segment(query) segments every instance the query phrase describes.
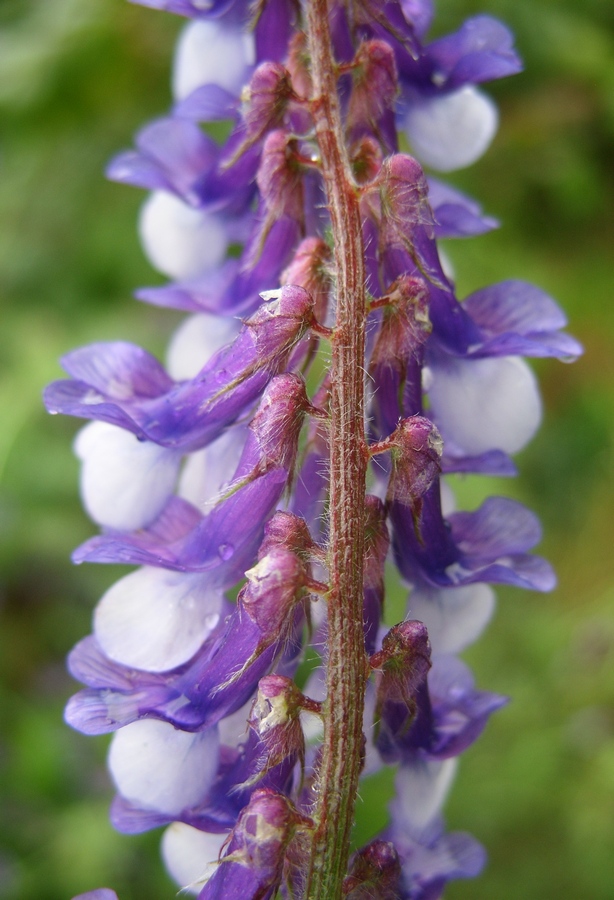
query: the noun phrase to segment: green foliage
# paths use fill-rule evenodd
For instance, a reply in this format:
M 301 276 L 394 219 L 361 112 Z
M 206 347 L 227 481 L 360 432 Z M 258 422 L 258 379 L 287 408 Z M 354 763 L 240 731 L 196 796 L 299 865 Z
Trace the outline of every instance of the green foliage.
M 0 7 L 0 291 L 4 307 L 0 352 L 0 609 L 0 712 L 3 724 L 0 742 L 0 896 L 9 900 L 64 900 L 75 893 L 104 884 L 116 888 L 122 900 L 169 898 L 175 893 L 157 858 L 158 834 L 129 839 L 114 834 L 105 814 L 111 793 L 104 767 L 105 742 L 76 735 L 62 723 L 60 708 L 73 689 L 62 660 L 72 645 L 89 630 L 90 609 L 118 573 L 104 567 L 70 568 L 69 551 L 93 531 L 77 503 L 77 466 L 69 451 L 76 424 L 46 417 L 39 400 L 43 384 L 59 374 L 56 358 L 70 348 L 93 339 L 131 338 L 160 353 L 175 315 L 143 308 L 129 298 L 134 287 L 158 280 L 143 259 L 134 230 L 139 192 L 105 182 L 102 171 L 108 156 L 130 143 L 134 130 L 169 105 L 168 66 L 180 19 L 113 0 L 4 0 Z M 455 27 L 465 15 L 482 11 L 503 17 L 515 30 L 527 72 L 489 89 L 501 105 L 502 128 L 489 154 L 477 166 L 450 179 L 476 197 L 504 223 L 501 232 L 448 246 L 462 294 L 508 276 L 533 280 L 560 300 L 588 353 L 577 365 L 538 364 L 547 413 L 541 434 L 519 458 L 520 480 L 494 484 L 495 492 L 510 493 L 537 510 L 546 528 L 543 550 L 558 568 L 560 589 L 546 597 L 501 590 L 498 616 L 485 639 L 468 654 L 480 686 L 511 695 L 513 703 L 495 716 L 482 739 L 465 755 L 448 810 L 449 825 L 474 832 L 488 847 L 492 862 L 481 880 L 451 885 L 449 899 L 608 900 L 614 896 L 610 854 L 614 841 L 614 583 L 610 533 L 614 511 L 612 439 L 614 403 L 612 355 L 611 252 L 614 240 L 612 156 L 614 152 L 614 7 L 606 0 L 440 0 L 440 32 Z M 367 838 L 382 824 L 375 806 L 394 789 L 388 778 L 366 782 L 358 812 L 357 841 Z M 474 507 L 494 485 L 473 478 L 456 481 L 460 505 Z M 389 604 L 392 619 L 404 599 L 396 597 Z

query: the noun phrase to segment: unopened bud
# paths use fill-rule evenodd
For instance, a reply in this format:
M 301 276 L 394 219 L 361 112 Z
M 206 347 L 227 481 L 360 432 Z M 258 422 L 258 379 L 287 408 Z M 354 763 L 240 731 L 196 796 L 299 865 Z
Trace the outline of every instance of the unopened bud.
M 413 416 L 401 421 L 395 431 L 385 443 L 391 451 L 392 468 L 388 488 L 387 499 L 401 504 L 410 508 L 417 536 L 420 540 L 420 525 L 424 496 L 437 479 L 440 471 L 443 442 L 437 429 L 431 421 L 421 416 Z
M 409 239 L 409 235 L 403 233 L 410 231 L 416 225 L 432 226 L 433 222 L 432 212 L 428 200 L 428 185 L 423 170 L 417 160 L 407 154 L 395 154 L 386 159 L 382 168 L 379 184 L 380 195 L 382 206 L 382 216 L 389 227 L 399 231 L 399 239 L 404 243 Z
M 398 886 L 401 873 L 401 867 L 399 858 L 393 843 L 380 840 L 375 841 L 358 851 L 351 862 L 350 873 L 343 882 L 343 893 L 346 900 L 398 900 Z
M 320 322 L 325 322 L 331 286 L 331 276 L 330 272 L 331 254 L 329 247 L 321 238 L 311 236 L 306 238 L 299 244 L 289 265 L 281 276 L 281 283 L 299 285 L 306 289 L 312 296 L 314 300 L 314 312 L 316 319 Z
M 289 550 L 306 561 L 313 552 L 318 550 L 310 534 L 307 524 L 303 518 L 288 512 L 278 510 L 265 526 L 265 535 L 259 550 L 259 559 L 266 555 L 274 548 L 280 547 Z
M 287 470 L 291 480 L 298 446 L 298 439 L 304 416 L 310 407 L 303 379 L 298 374 L 286 373 L 271 380 L 256 413 L 249 426 L 250 430 L 256 441 L 261 459 L 261 468 L 266 469 L 268 462 L 274 461 L 275 466 L 281 466 Z
M 305 751 L 305 740 L 299 716 L 305 705 L 306 699 L 292 680 L 284 676 L 273 674 L 260 679 L 257 695 L 252 707 L 248 721 L 250 727 L 261 742 L 263 751 L 253 780 L 263 777 L 269 770 L 287 760 L 291 762 L 299 761 L 303 767 Z
M 255 70 L 249 83 L 244 89 L 242 96 L 243 106 L 243 117 L 245 124 L 247 141 L 251 143 L 258 139 L 267 131 L 278 126 L 281 122 L 289 102 L 295 96 L 291 83 L 290 72 L 277 62 L 265 61 Z
M 361 44 L 354 59 L 352 71 L 353 85 L 348 112 L 348 124 L 349 128 L 375 127 L 384 112 L 392 107 L 398 90 L 396 65 L 393 51 L 389 44 L 379 40 L 368 40 Z
M 379 142 L 369 135 L 364 135 L 358 141 L 354 143 L 350 149 L 350 160 L 355 180 L 359 185 L 366 185 L 375 180 L 381 170 L 383 159 L 383 153 Z
M 257 623 L 269 642 L 277 639 L 305 584 L 306 578 L 305 567 L 297 555 L 283 548 L 274 548 L 253 567 L 246 572 L 247 583 L 242 589 L 239 596 L 239 603 L 253 621 Z
M 411 725 L 415 716 L 417 707 L 416 699 L 419 691 L 425 683 L 428 672 L 431 666 L 431 650 L 426 627 L 422 622 L 413 620 L 401 623 L 393 627 L 384 638 L 381 650 L 372 656 L 370 662 L 371 668 L 377 671 L 376 688 L 377 693 L 375 717 L 378 733 L 383 723 L 385 730 L 394 733 L 405 733 Z
M 241 897 L 270 897 L 281 882 L 287 849 L 298 829 L 313 827 L 311 820 L 300 814 L 286 796 L 269 789 L 260 789 L 253 792 L 248 805 L 242 811 L 235 827 L 231 833 L 227 851 L 216 870 L 199 895 L 199 900 L 228 900 Z
M 275 130 L 268 135 L 265 141 L 260 165 L 257 175 L 257 183 L 267 211 L 267 220 L 275 221 L 284 215 L 302 224 L 304 218 L 303 173 L 297 142 L 289 133 L 283 130 Z
M 428 310 L 428 295 L 424 281 L 420 278 L 404 275 L 394 282 L 387 293 L 380 329 L 371 358 L 371 371 L 383 366 L 405 372 L 409 361 L 419 356 L 421 349 L 432 330 Z

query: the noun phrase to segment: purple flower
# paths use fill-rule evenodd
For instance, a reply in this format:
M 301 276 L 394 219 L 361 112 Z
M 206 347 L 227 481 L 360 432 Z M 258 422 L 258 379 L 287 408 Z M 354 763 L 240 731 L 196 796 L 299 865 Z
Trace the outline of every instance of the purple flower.
M 527 444 L 541 421 L 541 398 L 526 356 L 574 359 L 581 351 L 554 300 L 523 281 L 505 281 L 459 298 L 436 242 L 484 233 L 498 225 L 475 200 L 425 174 L 421 164 L 446 172 L 469 164 L 483 154 L 497 129 L 497 109 L 479 85 L 521 69 L 508 29 L 490 16 L 473 16 L 454 33 L 429 42 L 431 0 L 362 0 L 351 9 L 337 2 L 313 32 L 312 5 L 300 11 L 294 0 L 271 0 L 255 5 L 240 0 L 142 0 L 142 4 L 187 16 L 173 65 L 173 110 L 139 131 L 134 148 L 111 160 L 108 177 L 150 191 L 140 213 L 139 234 L 145 255 L 170 283 L 137 291 L 137 299 L 190 313 L 170 340 L 166 367 L 146 350 L 125 342 L 97 343 L 68 354 L 61 362 L 69 377 L 46 388 L 48 410 L 90 420 L 75 439 L 85 509 L 102 530 L 75 551 L 74 561 L 136 565 L 110 588 L 95 607 L 93 632 L 70 653 L 69 670 L 85 686 L 67 703 L 66 721 L 88 735 L 113 732 L 108 764 L 117 792 L 110 811 L 114 826 L 130 834 L 166 825 L 162 854 L 174 880 L 206 900 L 271 900 L 275 895 L 299 897 L 326 871 L 350 900 L 437 900 L 450 879 L 478 875 L 485 853 L 473 837 L 445 832 L 440 813 L 460 756 L 507 699 L 476 687 L 468 667 L 455 656 L 481 634 L 495 609 L 491 582 L 549 591 L 556 581 L 548 562 L 530 553 L 542 536 L 536 516 L 514 500 L 490 496 L 476 511 L 456 510 L 445 476 L 455 471 L 510 476 L 517 472 L 511 457 Z M 333 845 L 344 814 L 334 796 L 352 806 L 347 784 L 388 764 L 398 767 L 389 828 L 347 862 Z M 385 567 L 390 556 L 409 591 L 406 621 L 385 628 Z M 336 63 L 324 90 L 319 58 L 330 40 Z M 215 141 L 207 125 L 227 122 L 227 140 Z M 362 313 L 366 345 L 348 366 L 344 354 L 362 346 Z M 84 898 L 114 900 L 113 892 L 102 888 Z M 368 399 L 362 408 L 362 372 L 368 375 Z M 349 716 L 364 687 L 364 708 Z M 364 263 L 365 284 L 351 280 Z M 357 428 L 342 446 L 347 422 Z

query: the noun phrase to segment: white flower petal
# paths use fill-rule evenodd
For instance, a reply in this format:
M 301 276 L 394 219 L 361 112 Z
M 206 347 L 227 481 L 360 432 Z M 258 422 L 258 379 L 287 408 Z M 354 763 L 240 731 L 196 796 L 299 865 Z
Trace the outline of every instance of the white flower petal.
M 465 86 L 451 93 L 439 95 L 411 106 L 404 121 L 404 129 L 412 147 L 412 151 L 421 163 L 441 171 L 450 171 L 468 166 L 480 158 L 488 148 L 497 130 L 498 122 L 497 107 L 490 98 L 473 86 Z
M 426 828 L 440 812 L 453 781 L 457 766 L 457 760 L 453 758 L 443 761 L 417 759 L 409 765 L 404 765 L 399 768 L 395 781 L 397 797 L 394 803 L 394 812 L 399 824 L 410 832 L 419 832 Z
M 172 84 L 174 97 L 180 101 L 201 85 L 213 83 L 238 96 L 244 84 L 249 78 L 249 66 L 253 64 L 255 57 L 254 35 L 217 20 L 194 20 L 185 27 L 178 41 L 174 63 Z
M 218 623 L 222 598 L 221 592 L 207 588 L 203 576 L 150 567 L 143 567 L 119 580 L 104 595 L 97 606 L 94 615 L 94 633 L 104 652 L 116 662 L 151 672 L 167 671 L 189 660 Z
M 139 234 L 144 251 L 151 264 L 162 273 L 174 279 L 192 279 L 216 267 L 223 261 L 228 244 L 228 237 L 221 221 L 217 216 L 189 206 L 172 194 L 164 191 L 153 191 L 141 209 L 139 220 Z
M 223 844 L 227 838 L 227 833 L 213 834 L 202 831 L 180 822 L 174 822 L 164 833 L 161 845 L 162 858 L 171 877 L 183 888 L 191 893 L 198 894 L 217 869 L 219 855 Z
M 417 589 L 412 592 L 409 599 L 409 617 L 423 622 L 427 628 L 431 645 L 434 653 L 458 653 L 475 641 L 481 634 L 493 615 L 495 604 L 495 594 L 491 587 L 485 584 L 478 583 L 459 587 L 423 592 Z
M 444 478 L 440 478 L 440 485 L 441 507 L 443 516 L 447 518 L 456 508 L 456 498 L 454 492 L 448 482 Z
M 207 511 L 209 502 L 217 496 L 222 487 L 229 482 L 241 456 L 247 434 L 243 427 L 234 427 L 225 432 L 210 445 L 188 456 L 180 477 L 178 492 L 180 496 L 199 508 L 203 512 Z
M 240 744 L 245 743 L 249 730 L 248 721 L 253 703 L 253 695 L 243 706 L 233 713 L 223 718 L 218 724 L 220 743 L 230 747 L 236 747 Z
M 181 460 L 181 454 L 147 441 L 140 441 L 130 432 L 116 426 L 102 422 L 92 422 L 78 433 L 74 446 L 75 453 L 82 460 L 81 477 L 81 495 L 86 510 L 92 519 L 100 525 L 127 531 L 141 528 L 151 523 L 160 513 L 173 492 Z
M 541 421 L 541 401 L 535 376 L 525 361 L 518 357 L 499 357 L 479 359 L 448 359 L 445 364 L 433 366 L 429 397 L 432 413 L 445 441 L 450 440 L 455 447 L 471 457 L 496 448 L 512 455 L 524 447 L 534 435 Z
M 109 750 L 108 764 L 117 789 L 126 799 L 143 808 L 173 815 L 204 801 L 217 772 L 219 744 L 216 727 L 194 734 L 176 729 L 167 723 L 153 719 L 143 719 L 123 727 L 115 734 Z
M 177 381 L 190 379 L 197 375 L 204 365 L 217 350 L 234 340 L 240 327 L 240 322 L 232 317 L 202 313 L 198 313 L 186 318 L 175 332 L 167 350 L 167 370 L 171 377 Z

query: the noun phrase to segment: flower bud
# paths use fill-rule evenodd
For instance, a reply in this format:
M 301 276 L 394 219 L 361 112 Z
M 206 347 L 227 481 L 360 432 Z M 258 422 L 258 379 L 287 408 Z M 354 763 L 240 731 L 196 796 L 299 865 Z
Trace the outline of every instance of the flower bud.
M 397 153 L 385 159 L 378 177 L 368 188 L 369 195 L 374 188 L 379 191 L 380 248 L 401 248 L 410 256 L 420 271 L 428 272 L 432 278 L 430 261 L 422 259 L 415 237 L 418 229 L 424 229 L 428 237 L 432 238 L 434 234 L 434 224 L 432 211 L 428 201 L 428 185 L 421 167 L 415 159 L 407 155 Z
M 351 862 L 350 871 L 343 884 L 343 893 L 346 900 L 396 900 L 398 896 L 398 885 L 401 874 L 401 867 L 397 851 L 392 843 L 381 840 L 375 840 L 370 844 L 358 851 Z
M 279 547 L 286 548 L 305 560 L 315 551 L 319 549 L 312 539 L 305 520 L 289 512 L 278 510 L 265 526 L 265 535 L 259 550 L 259 560 L 268 554 L 272 548 Z
M 405 275 L 394 281 L 382 301 L 376 301 L 377 306 L 382 305 L 382 320 L 371 358 L 370 373 L 374 383 L 373 406 L 375 433 L 383 436 L 389 434 L 396 428 L 400 414 L 419 414 L 422 410 L 421 370 L 423 358 L 423 347 L 431 331 L 429 315 L 429 300 L 426 285 L 422 279 Z
M 378 123 L 385 111 L 391 109 L 397 93 L 397 73 L 394 53 L 390 45 L 380 40 L 371 40 L 361 43 L 354 59 L 352 68 L 353 84 L 347 117 L 347 124 L 350 129 L 377 129 Z
M 303 168 L 301 164 L 297 141 L 286 130 L 277 130 L 268 134 L 265 141 L 260 164 L 257 175 L 257 182 L 266 210 L 266 216 L 262 226 L 261 241 L 265 238 L 274 222 L 284 215 L 301 224 L 304 218 Z
M 303 98 L 309 98 L 313 93 L 312 81 L 309 63 L 309 53 L 307 45 L 307 37 L 304 31 L 298 30 L 292 36 L 289 42 L 287 65 L 292 77 L 292 83 L 295 91 Z
M 406 621 L 395 626 L 387 633 L 382 643 L 382 649 L 372 656 L 370 662 L 371 668 L 378 671 L 376 709 L 375 716 L 376 726 L 379 730 L 378 720 L 383 720 L 387 728 L 390 724 L 388 720 L 394 718 L 395 730 L 404 733 L 409 729 L 416 713 L 416 697 L 419 690 L 424 683 L 431 664 L 430 658 L 431 652 L 427 630 L 423 623 L 416 621 Z
M 214 874 L 202 890 L 198 900 L 254 900 L 270 896 L 281 881 L 287 849 L 298 829 L 312 826 L 311 820 L 300 814 L 285 796 L 268 789 L 261 789 L 253 792 L 249 803 L 243 810 L 236 825 L 231 834 L 227 851 Z
M 439 473 L 443 442 L 437 429 L 429 420 L 421 416 L 414 416 L 401 421 L 386 443 L 390 443 L 392 467 L 388 488 L 388 500 L 397 502 L 410 508 L 418 538 L 424 496 L 435 481 Z
M 375 180 L 381 169 L 383 160 L 383 155 L 381 147 L 378 141 L 370 135 L 364 135 L 350 147 L 350 161 L 355 180 L 358 184 L 367 185 Z
M 292 87 L 290 74 L 286 68 L 279 63 L 268 61 L 262 63 L 254 72 L 249 83 L 244 89 L 242 96 L 243 106 L 243 118 L 245 123 L 246 139 L 250 144 L 259 139 L 265 132 L 278 126 L 281 122 L 289 101 L 295 96 Z
M 432 330 L 428 312 L 428 296 L 425 283 L 422 279 L 403 275 L 392 284 L 385 298 L 388 302 L 383 308 L 383 319 L 371 358 L 371 365 L 373 369 L 384 365 L 401 371 L 407 368 L 408 360 L 419 355 L 421 349 Z
M 292 373 L 285 373 L 272 379 L 267 388 L 257 411 L 249 426 L 251 432 L 258 446 L 260 462 L 255 471 L 260 473 L 272 459 L 275 465 L 284 467 L 292 475 L 297 452 L 298 438 L 304 415 L 310 408 L 302 377 Z
M 330 266 L 331 260 L 331 250 L 322 239 L 317 237 L 307 237 L 299 244 L 289 265 L 281 275 L 281 283 L 285 285 L 300 285 L 310 293 L 314 300 L 314 315 L 318 322 L 325 322 L 331 286 Z
M 258 770 L 252 781 L 263 777 L 269 770 L 286 760 L 300 761 L 302 769 L 305 753 L 305 740 L 299 716 L 305 705 L 306 699 L 291 679 L 277 674 L 272 674 L 260 679 L 257 695 L 252 707 L 248 721 L 249 726 L 258 738 L 262 746 L 262 753 L 258 763 Z
M 304 585 L 305 577 L 305 570 L 303 565 L 295 554 L 282 548 L 274 548 L 253 567 L 246 572 L 247 583 L 242 590 L 240 596 L 241 605 L 255 622 L 272 637 L 278 633 L 285 620 L 296 595 Z

